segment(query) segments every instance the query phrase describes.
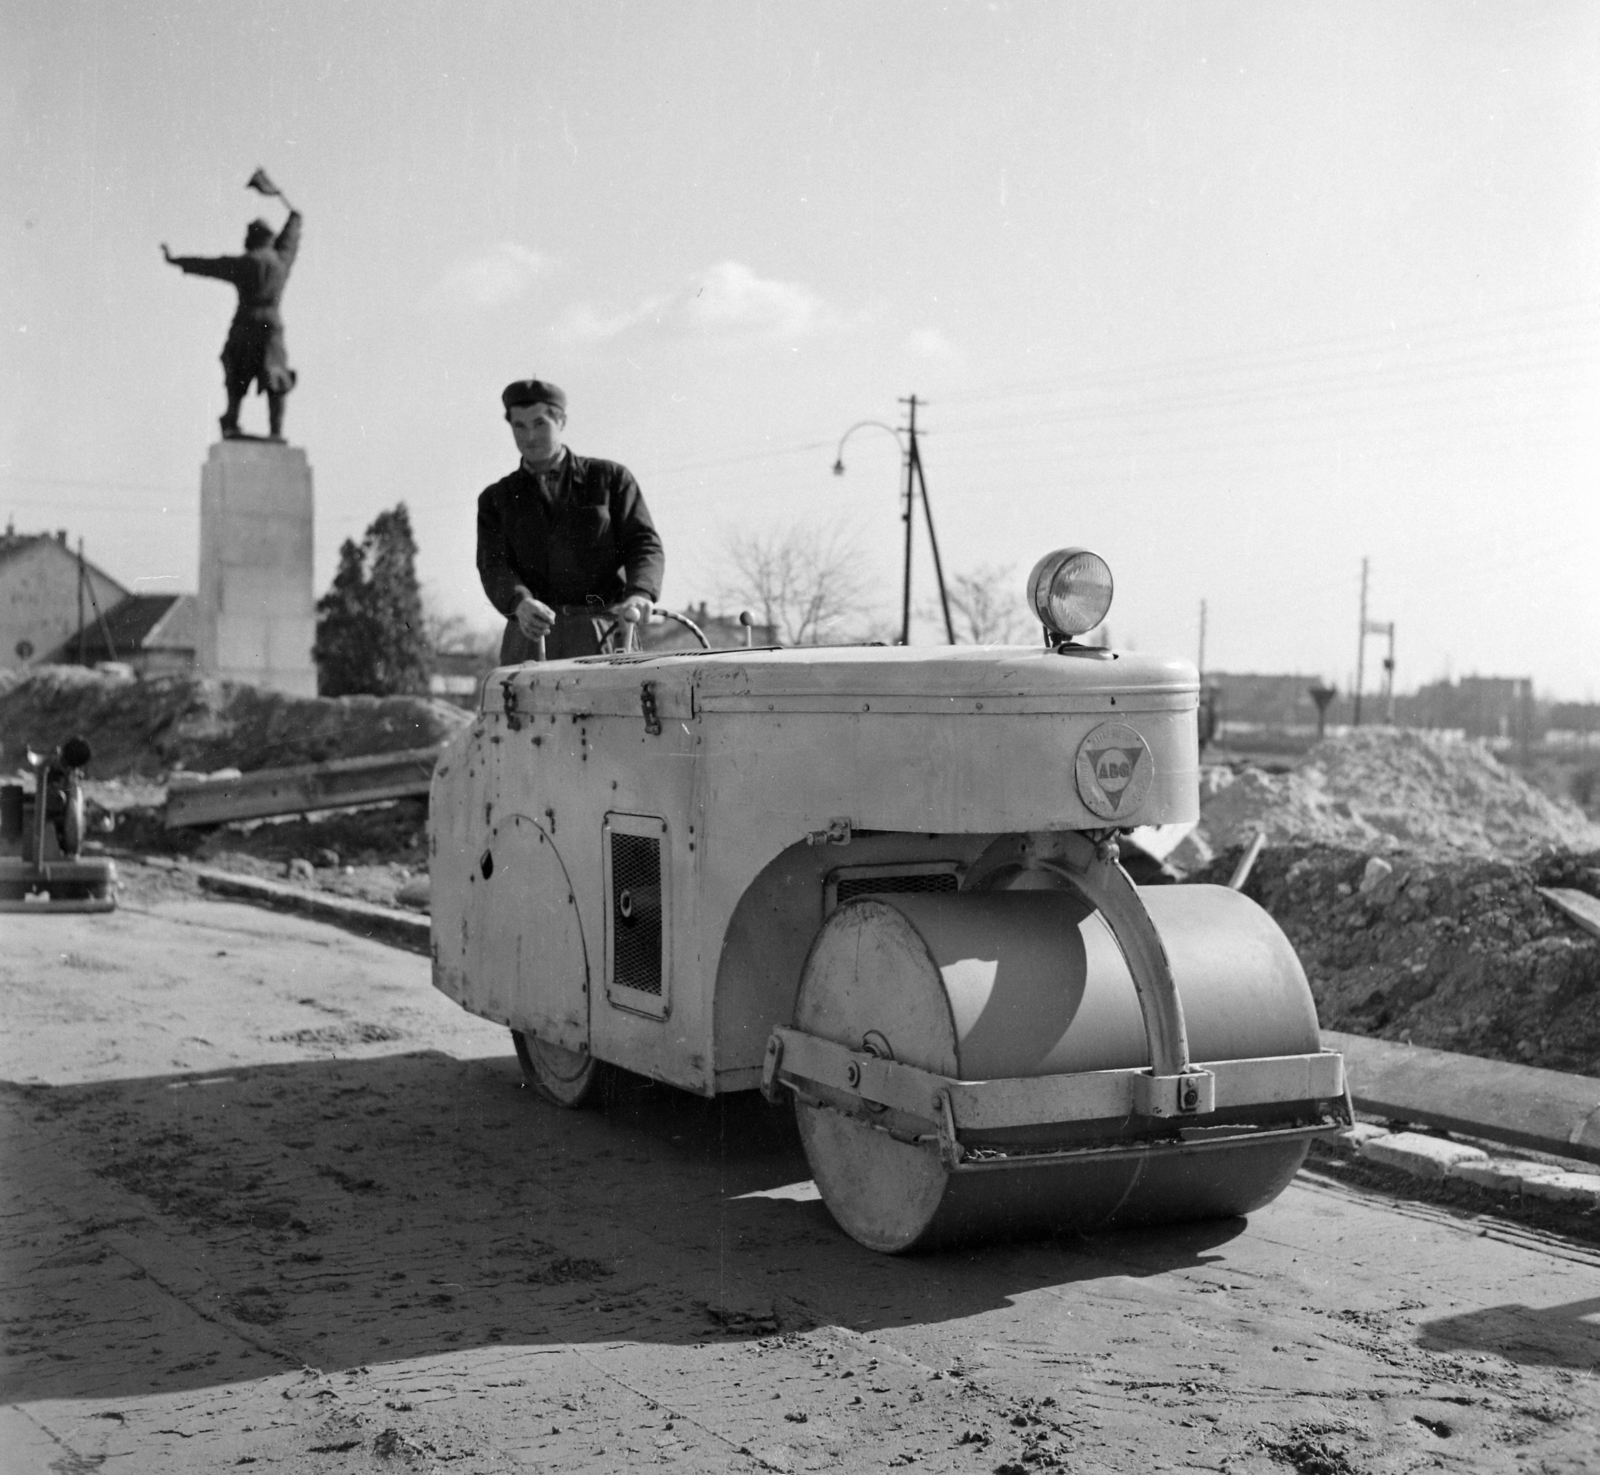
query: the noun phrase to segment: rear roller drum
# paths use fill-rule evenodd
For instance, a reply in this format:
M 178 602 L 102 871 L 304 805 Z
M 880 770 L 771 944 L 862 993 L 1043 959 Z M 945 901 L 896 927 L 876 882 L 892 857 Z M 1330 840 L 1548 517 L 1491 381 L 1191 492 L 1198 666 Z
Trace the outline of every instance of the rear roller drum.
M 993 1080 L 1146 1066 L 1150 1058 L 1144 1023 L 1126 962 L 1100 915 L 1071 892 L 1014 891 L 859 899 L 837 909 L 818 934 L 802 976 L 794 1026 L 804 1032 L 960 1080 Z M 1308 1151 L 1303 1140 L 1168 1149 L 1050 1164 L 949 1170 L 933 1145 L 896 1139 L 928 1131 L 928 1124 L 884 1110 L 870 1121 L 797 1100 L 798 1128 L 822 1198 L 843 1229 L 869 1248 L 891 1253 L 953 1241 L 1020 1237 L 1130 1223 L 1236 1216 L 1267 1204 L 1291 1181 Z M 1226 887 L 1158 887 L 1141 894 L 1165 944 L 1187 1017 L 1192 1059 L 1202 1061 L 1316 1052 L 1321 1043 L 1309 990 L 1291 946 L 1264 911 Z M 1131 1145 L 1147 1123 L 1118 1121 L 1009 1129 L 965 1144 L 1007 1150 Z
M 611 1068 L 589 1054 L 569 1050 L 540 1039 L 537 1035 L 513 1029 L 511 1033 L 515 1049 L 525 1080 L 545 1099 L 565 1109 L 576 1109 L 597 1103 L 611 1077 Z

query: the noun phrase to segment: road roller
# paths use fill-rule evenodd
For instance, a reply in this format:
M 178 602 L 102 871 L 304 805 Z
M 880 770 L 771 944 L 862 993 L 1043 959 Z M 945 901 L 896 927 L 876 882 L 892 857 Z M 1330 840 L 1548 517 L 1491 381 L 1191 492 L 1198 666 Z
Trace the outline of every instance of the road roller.
M 1198 818 L 1198 676 L 1191 663 L 1085 642 L 1107 614 L 1113 577 L 1098 554 L 1067 547 L 1039 561 L 1027 591 L 1045 638 L 1036 646 L 846 646 L 617 653 L 499 668 L 486 683 L 476 720 L 451 741 L 434 770 L 430 812 L 433 981 L 466 1009 L 507 1026 L 529 1084 L 558 1107 L 581 1107 L 618 1070 L 705 1095 L 756 1090 L 791 1105 L 821 1199 L 846 1233 L 878 1252 L 1163 1221 L 1244 1215 L 1272 1200 L 1296 1174 L 1311 1141 L 1352 1121 L 1341 1056 L 1322 1049 L 1313 1000 L 1293 948 L 1265 911 L 1226 886 L 1134 883 L 1123 848 L 1134 831 Z

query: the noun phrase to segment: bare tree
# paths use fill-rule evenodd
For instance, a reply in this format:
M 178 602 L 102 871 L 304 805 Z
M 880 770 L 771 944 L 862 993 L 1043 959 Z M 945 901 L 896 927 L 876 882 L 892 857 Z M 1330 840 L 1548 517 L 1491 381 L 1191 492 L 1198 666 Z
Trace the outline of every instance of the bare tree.
M 982 565 L 970 572 L 952 575 L 947 588 L 948 598 L 957 626 L 958 640 L 975 644 L 1024 644 L 1031 639 L 1035 624 L 1026 607 L 1023 596 L 1023 579 L 1012 566 Z
M 423 628 L 429 650 L 435 653 L 481 653 L 492 655 L 499 650 L 500 632 L 475 624 L 459 612 L 447 612 L 431 589 L 423 592 Z
M 871 617 L 868 581 L 860 554 L 848 536 L 838 527 L 826 532 L 797 523 L 768 533 L 733 532 L 725 540 L 725 568 L 719 594 L 730 606 L 749 606 L 785 645 L 813 645 L 844 638 L 852 625 L 864 625 Z

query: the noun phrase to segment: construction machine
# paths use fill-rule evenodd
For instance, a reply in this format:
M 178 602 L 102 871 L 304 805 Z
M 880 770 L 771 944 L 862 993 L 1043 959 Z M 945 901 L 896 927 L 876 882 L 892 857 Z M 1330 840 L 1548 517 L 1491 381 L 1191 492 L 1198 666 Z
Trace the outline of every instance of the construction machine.
M 117 877 L 114 862 L 104 857 L 82 857 L 80 853 L 86 830 L 85 800 L 81 777 L 92 756 L 88 742 L 75 736 L 51 750 L 28 748 L 25 753 L 32 783 L 0 783 L 0 911 L 34 911 L 94 912 L 114 910 Z
M 1299 1170 L 1310 1141 L 1352 1121 L 1341 1057 L 1322 1049 L 1313 1000 L 1293 948 L 1269 916 L 1237 890 L 1207 885 L 1136 886 L 1120 862 L 1119 838 L 1137 827 L 1193 821 L 1198 815 L 1197 671 L 1188 662 L 1082 644 L 1111 604 L 1111 571 L 1097 554 L 1069 547 L 1040 560 L 1027 587 L 1046 639 L 1037 648 L 861 646 L 613 654 L 500 668 L 486 684 L 478 718 L 446 747 L 433 776 L 430 824 L 433 981 L 468 1010 L 508 1026 L 528 1081 L 558 1106 L 583 1105 L 609 1071 L 629 1071 L 701 1095 L 753 1090 L 792 1100 L 814 1181 L 834 1219 L 861 1244 L 887 1253 L 955 1241 L 1246 1213 L 1272 1200 Z

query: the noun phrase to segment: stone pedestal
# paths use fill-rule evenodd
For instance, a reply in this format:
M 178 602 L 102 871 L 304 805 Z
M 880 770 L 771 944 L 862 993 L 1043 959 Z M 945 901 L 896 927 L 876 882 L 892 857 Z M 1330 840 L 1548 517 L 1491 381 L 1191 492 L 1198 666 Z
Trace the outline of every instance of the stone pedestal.
M 214 443 L 202 472 L 197 647 L 197 663 L 202 673 L 299 696 L 316 695 L 316 675 L 312 657 L 315 623 L 313 584 L 313 496 L 311 471 L 303 449 L 272 442 L 238 439 Z

